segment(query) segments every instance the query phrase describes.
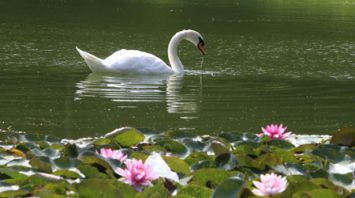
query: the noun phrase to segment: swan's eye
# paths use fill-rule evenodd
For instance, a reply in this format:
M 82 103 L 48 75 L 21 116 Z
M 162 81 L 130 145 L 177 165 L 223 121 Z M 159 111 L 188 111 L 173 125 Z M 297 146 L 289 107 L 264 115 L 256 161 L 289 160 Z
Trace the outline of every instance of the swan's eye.
M 199 39 L 199 44 L 198 45 L 204 46 L 205 44 L 202 38 L 201 37 L 197 38 Z

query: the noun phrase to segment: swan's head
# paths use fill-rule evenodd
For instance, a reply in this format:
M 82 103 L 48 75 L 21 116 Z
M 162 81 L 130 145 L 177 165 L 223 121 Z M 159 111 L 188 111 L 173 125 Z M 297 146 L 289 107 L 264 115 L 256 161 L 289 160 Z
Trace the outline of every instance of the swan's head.
M 191 42 L 201 51 L 202 55 L 206 54 L 205 53 L 205 48 L 204 50 L 205 43 L 202 36 L 199 32 L 192 30 L 185 30 L 181 31 L 183 32 L 185 39 Z

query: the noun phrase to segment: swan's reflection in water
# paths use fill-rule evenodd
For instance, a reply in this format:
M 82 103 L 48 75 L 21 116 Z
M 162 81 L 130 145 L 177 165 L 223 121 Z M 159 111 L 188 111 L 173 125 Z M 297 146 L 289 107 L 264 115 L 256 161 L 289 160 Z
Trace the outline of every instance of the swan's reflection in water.
M 106 98 L 118 103 L 121 108 L 136 108 L 138 103 L 161 103 L 165 105 L 168 113 L 196 113 L 198 110 L 200 99 L 200 94 L 201 86 L 185 87 L 183 85 L 184 76 L 166 75 L 153 75 L 149 76 L 145 75 L 110 76 L 90 73 L 85 80 L 81 81 L 76 84 L 77 90 L 75 94 L 75 100 L 80 100 L 92 97 L 99 97 Z

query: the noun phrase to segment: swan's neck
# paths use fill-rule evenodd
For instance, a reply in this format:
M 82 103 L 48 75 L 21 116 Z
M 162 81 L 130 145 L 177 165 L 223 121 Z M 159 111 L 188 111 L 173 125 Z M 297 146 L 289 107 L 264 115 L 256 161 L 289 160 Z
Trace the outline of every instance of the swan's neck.
M 170 64 L 174 73 L 184 73 L 184 67 L 178 55 L 177 48 L 178 50 L 178 44 L 184 39 L 185 35 L 182 33 L 179 32 L 175 34 L 170 41 L 168 47 L 168 56 Z

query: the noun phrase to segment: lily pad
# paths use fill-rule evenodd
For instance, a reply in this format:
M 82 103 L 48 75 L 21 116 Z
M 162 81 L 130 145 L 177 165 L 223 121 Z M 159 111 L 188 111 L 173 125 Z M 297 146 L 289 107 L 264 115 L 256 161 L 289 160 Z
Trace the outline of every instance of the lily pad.
M 141 132 L 134 128 L 131 128 L 127 127 L 112 133 L 104 137 L 108 138 L 112 138 L 113 142 L 114 142 L 122 146 L 123 147 L 130 147 L 136 145 L 140 142 L 144 140 L 144 136 Z
M 223 153 L 218 156 L 217 155 L 215 162 L 216 160 L 216 166 L 217 168 L 221 168 L 225 170 L 230 170 L 234 169 L 237 165 L 237 159 L 233 154 L 229 153 Z
M 169 192 L 165 187 L 163 183 L 159 181 L 158 183 L 157 181 L 153 187 L 150 187 L 144 188 L 143 192 L 136 195 L 135 198 L 168 198 L 170 197 L 170 193 Z
M 178 190 L 178 197 L 183 197 L 181 196 L 185 195 L 193 197 L 204 198 L 209 198 L 211 196 L 212 192 L 212 190 L 208 188 L 203 186 L 192 185 L 188 185 Z
M 177 157 L 163 156 L 162 157 L 171 169 L 171 170 L 180 174 L 186 175 L 190 175 L 191 173 L 189 165 L 183 160 Z
M 211 168 L 203 168 L 205 169 L 200 169 L 195 172 L 192 178 L 192 183 L 197 185 L 213 188 L 217 187 L 221 182 L 228 178 L 232 176 L 234 176 L 238 173 L 235 171 L 227 171 L 219 169 Z
M 52 171 L 52 166 L 51 162 L 49 158 L 45 156 L 41 156 L 37 157 L 33 157 L 30 161 L 29 163 L 31 164 L 33 168 L 37 169 L 44 172 L 51 173 Z
M 315 189 L 307 192 L 297 193 L 292 197 L 298 198 L 302 198 L 304 197 L 311 198 L 338 198 L 342 197 L 340 196 L 335 192 L 329 189 Z
M 110 176 L 110 177 L 115 178 L 113 170 L 109 163 L 97 156 L 94 152 L 88 151 L 81 153 L 78 159 L 82 161 L 84 163 L 89 164 L 97 168 L 99 171 L 104 172 Z
M 237 177 L 231 177 L 233 178 L 229 178 L 221 183 L 215 190 L 212 195 L 211 198 L 240 198 L 243 192 L 244 185 L 244 181 L 241 178 Z
M 330 142 L 333 144 L 337 144 L 347 146 L 351 146 L 349 147 L 355 146 L 355 128 L 343 128 L 339 130 L 332 136 L 332 137 Z
M 116 180 L 110 179 L 88 179 L 84 180 L 80 183 L 76 185 L 76 187 L 81 197 L 94 198 L 100 197 L 103 198 L 129 198 L 134 197 L 135 193 L 134 189 L 131 187 L 127 185 L 121 184 Z

